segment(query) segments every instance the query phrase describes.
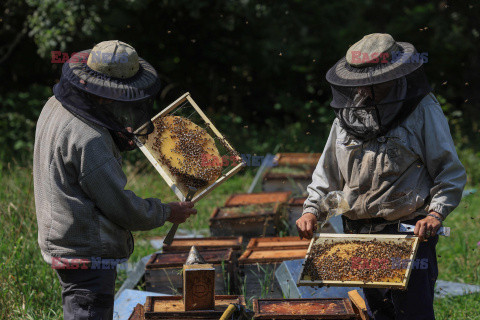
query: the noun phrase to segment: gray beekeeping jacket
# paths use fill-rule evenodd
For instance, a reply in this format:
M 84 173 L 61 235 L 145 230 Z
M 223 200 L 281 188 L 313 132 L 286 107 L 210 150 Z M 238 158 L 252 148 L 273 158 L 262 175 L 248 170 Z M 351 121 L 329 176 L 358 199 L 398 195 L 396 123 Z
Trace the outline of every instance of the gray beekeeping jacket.
M 311 183 L 308 187 L 308 197 L 304 204 L 303 213 L 312 213 L 322 220 L 325 214 L 319 211 L 318 201 L 330 191 L 343 190 L 351 209 L 343 215 L 352 220 L 382 218 L 391 222 L 411 219 L 419 215 L 426 215 L 431 209 L 445 217 L 459 204 L 466 181 L 466 173 L 457 155 L 447 121 L 438 102 L 432 93 L 423 98 L 415 110 L 401 125 L 391 130 L 383 136 L 367 141 L 357 140 L 340 127 L 338 119 L 334 121 L 326 146 L 313 174 Z
M 45 105 L 38 120 L 35 139 L 33 167 L 35 202 L 38 227 L 38 240 L 45 262 L 52 263 L 52 257 L 69 258 L 108 258 L 119 259 L 128 258 L 133 251 L 133 238 L 130 231 L 151 229 L 163 225 L 170 214 L 170 207 L 157 199 L 143 199 L 136 196 L 132 191 L 124 190 L 127 180 L 121 166 L 121 156 L 108 130 L 86 120 L 82 120 L 65 109 L 55 97 L 51 97 Z

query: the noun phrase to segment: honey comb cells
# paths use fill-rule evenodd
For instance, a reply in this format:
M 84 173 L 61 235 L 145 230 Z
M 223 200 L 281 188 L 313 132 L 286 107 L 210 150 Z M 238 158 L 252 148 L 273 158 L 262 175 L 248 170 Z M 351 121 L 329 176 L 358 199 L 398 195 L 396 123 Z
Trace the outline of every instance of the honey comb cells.
M 336 242 L 327 241 L 321 245 L 317 244 L 313 246 L 309 255 L 305 263 L 303 275 L 308 277 L 313 281 L 361 281 L 365 283 L 370 282 L 403 282 L 405 271 L 404 266 L 397 265 L 394 261 L 404 261 L 409 259 L 412 249 L 412 241 L 407 241 L 399 243 L 392 241 L 379 241 L 375 239 L 370 241 L 348 240 Z
M 159 117 L 153 121 L 155 129 L 153 133 L 149 135 L 146 144 L 150 145 L 151 149 L 155 152 L 155 156 L 160 163 L 166 167 L 181 189 L 186 190 L 188 186 L 194 187 L 198 189 L 203 189 L 215 182 L 222 172 L 222 162 L 211 162 L 205 163 L 204 159 L 220 159 L 220 154 L 215 144 L 215 140 L 207 133 L 207 131 L 184 117 L 167 115 L 169 116 Z

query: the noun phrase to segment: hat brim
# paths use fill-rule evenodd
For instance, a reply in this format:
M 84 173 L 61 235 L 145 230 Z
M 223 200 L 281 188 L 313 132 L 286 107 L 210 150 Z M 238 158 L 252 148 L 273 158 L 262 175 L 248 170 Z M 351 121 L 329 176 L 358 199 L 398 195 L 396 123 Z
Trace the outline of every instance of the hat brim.
M 62 77 L 65 77 L 68 81 L 79 89 L 95 95 L 109 99 L 120 101 L 135 101 L 152 98 L 156 95 L 160 88 L 160 81 L 157 73 L 153 66 L 143 59 L 139 57 L 139 70 L 133 77 L 124 79 L 111 77 L 107 75 L 99 73 L 88 67 L 87 62 L 91 50 L 86 50 L 77 53 L 71 57 L 69 61 L 65 62 L 62 71 Z
M 340 86 L 361 86 L 377 84 L 397 79 L 409 74 L 419 68 L 423 64 L 423 60 L 419 56 L 413 45 L 405 42 L 396 42 L 403 52 L 401 58 L 392 62 L 384 63 L 379 63 L 373 66 L 362 68 L 354 67 L 348 64 L 345 57 L 339 60 L 333 67 L 329 69 L 326 75 L 326 79 L 330 84 Z

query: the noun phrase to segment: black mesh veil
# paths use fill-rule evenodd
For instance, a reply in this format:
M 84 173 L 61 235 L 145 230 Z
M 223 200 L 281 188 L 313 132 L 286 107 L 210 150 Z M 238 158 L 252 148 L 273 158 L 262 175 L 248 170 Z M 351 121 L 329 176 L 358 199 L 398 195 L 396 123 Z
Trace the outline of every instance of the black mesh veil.
M 406 75 L 381 83 L 364 83 L 360 86 L 342 86 L 330 83 L 333 96 L 331 104 L 341 125 L 345 130 L 359 139 L 364 140 L 368 140 L 384 134 L 407 118 L 418 104 L 431 90 L 422 66 L 412 72 Z
M 108 129 L 114 132 L 120 132 L 131 139 L 133 136 L 132 132 L 146 123 L 151 123 L 145 129 L 135 134 L 140 135 L 149 135 L 153 130 L 153 125 L 150 121 L 154 99 L 153 97 L 137 101 L 119 101 L 98 97 L 81 90 L 73 85 L 63 77 L 59 81 L 53 88 L 55 97 L 63 104 L 61 105 L 74 114 Z

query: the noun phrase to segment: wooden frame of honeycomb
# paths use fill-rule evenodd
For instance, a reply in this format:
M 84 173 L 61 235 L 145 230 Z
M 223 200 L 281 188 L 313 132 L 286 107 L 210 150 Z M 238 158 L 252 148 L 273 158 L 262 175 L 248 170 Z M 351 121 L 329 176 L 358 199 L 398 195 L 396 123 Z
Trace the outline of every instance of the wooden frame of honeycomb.
M 187 92 L 151 119 L 155 126 L 155 131 L 146 138 L 136 136 L 135 141 L 140 149 L 181 201 L 185 201 L 189 185 L 198 189 L 191 202 L 198 201 L 240 170 L 246 164 L 240 156 L 213 124 Z M 187 104 L 193 108 L 193 112 L 204 122 L 200 125 L 186 118 L 173 115 L 177 110 Z M 235 160 L 233 167 L 225 166 L 229 170 L 223 173 L 224 165 L 221 161 L 223 156 L 219 154 L 216 138 L 223 148 L 227 150 Z M 219 157 L 220 163 L 204 165 L 203 159 L 199 159 L 206 154 L 215 160 L 215 154 Z M 143 126 L 136 130 L 137 133 L 142 130 Z M 208 130 L 203 128 L 203 124 Z M 177 157 L 171 155 L 175 153 Z M 193 175 L 198 172 L 198 176 Z
M 338 286 L 357 287 L 406 289 L 419 244 L 418 237 L 410 235 L 365 234 L 317 234 L 311 241 L 296 286 Z M 402 253 L 401 257 L 393 256 L 398 253 Z

